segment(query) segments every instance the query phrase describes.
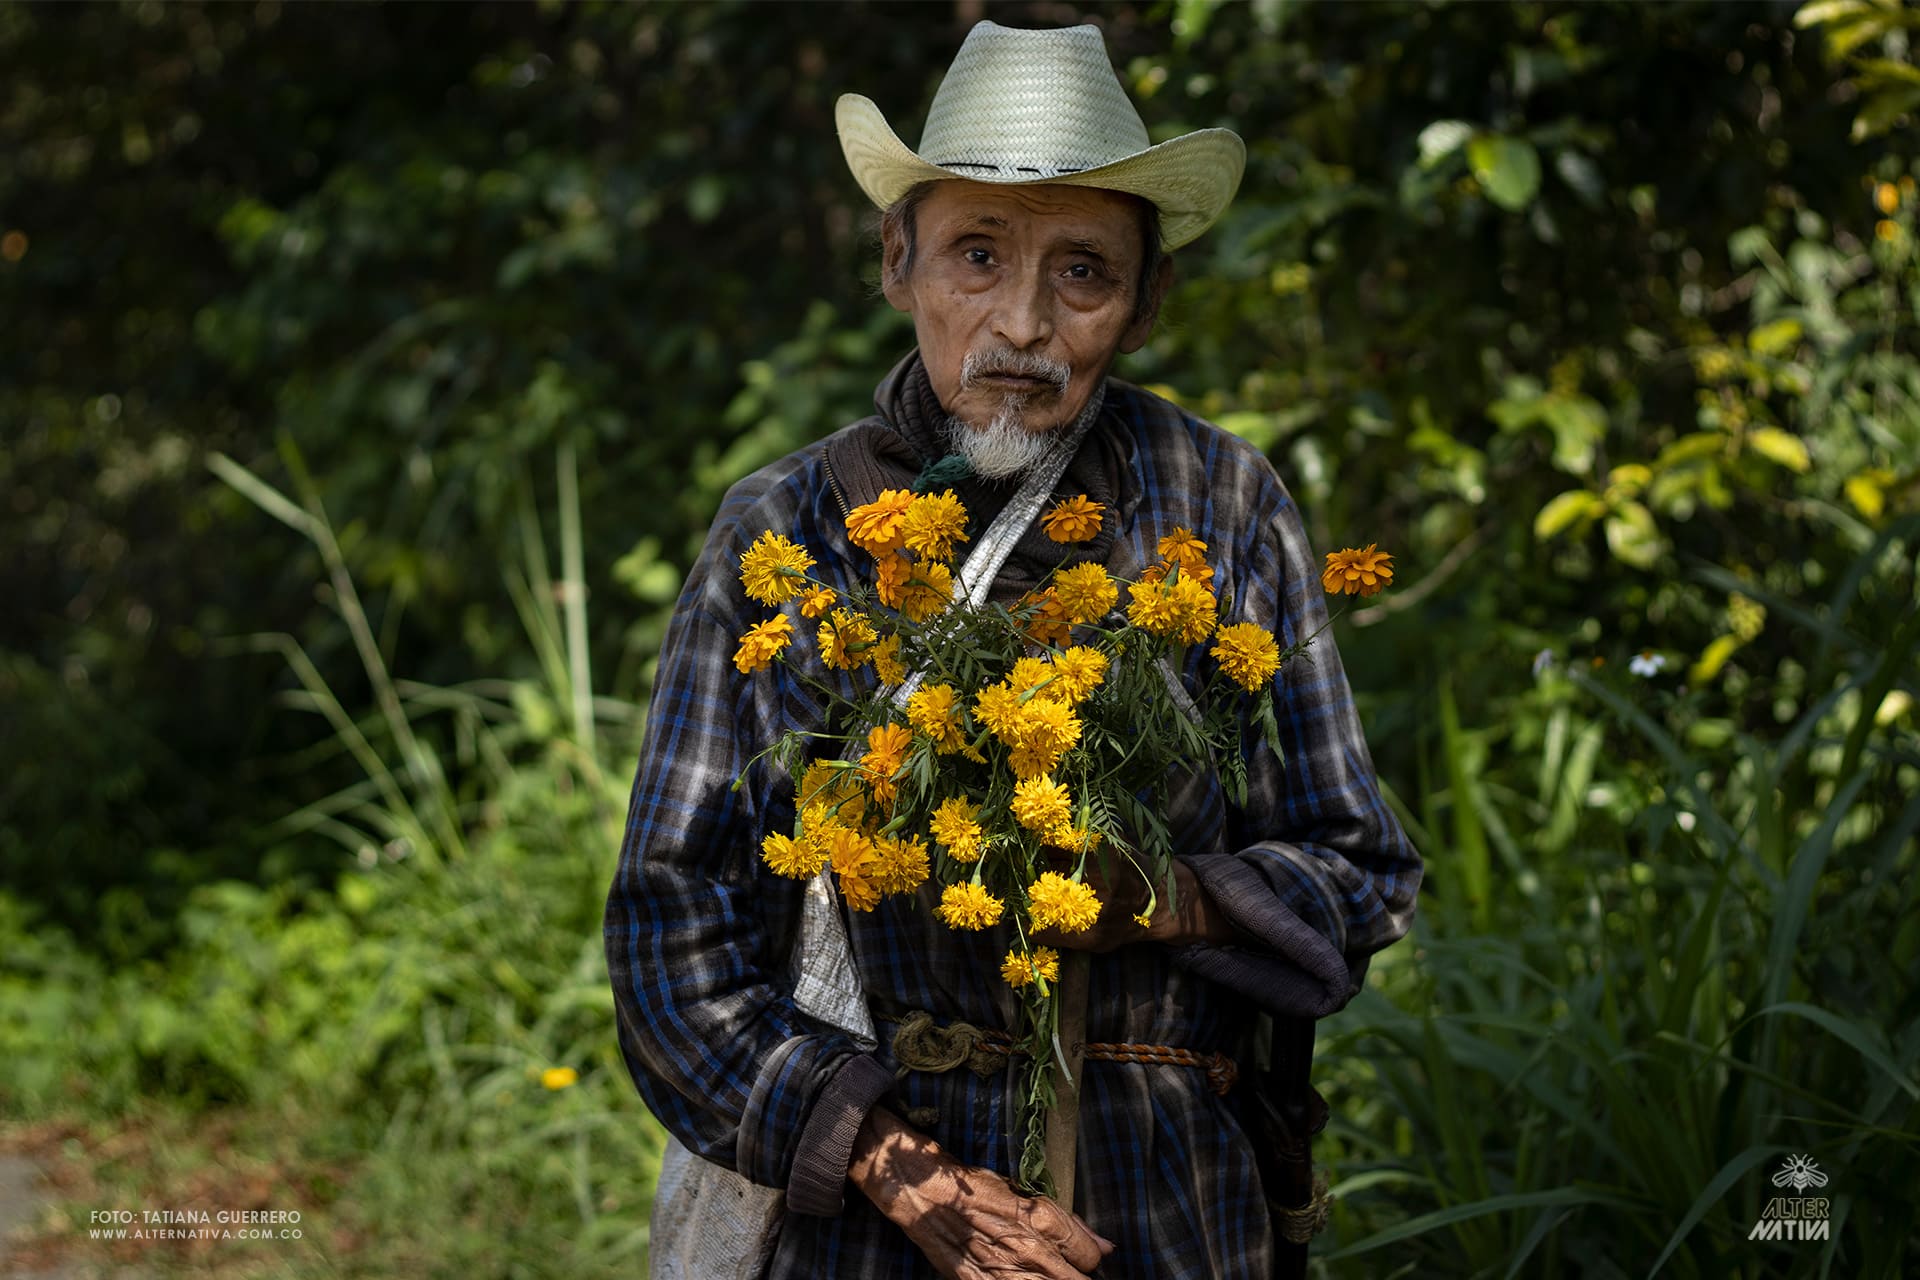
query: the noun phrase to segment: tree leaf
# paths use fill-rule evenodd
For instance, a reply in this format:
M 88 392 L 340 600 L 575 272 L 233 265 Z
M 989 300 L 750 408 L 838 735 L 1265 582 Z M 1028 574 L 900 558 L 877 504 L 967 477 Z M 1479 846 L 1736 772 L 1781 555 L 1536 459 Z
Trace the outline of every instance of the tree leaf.
M 1538 191 L 1541 173 L 1538 155 L 1528 142 L 1499 135 L 1482 135 L 1472 139 L 1467 146 L 1468 161 L 1473 173 L 1494 203 L 1510 211 L 1520 211 L 1533 201 Z
M 1599 495 L 1583 488 L 1561 493 L 1549 501 L 1536 516 L 1534 523 L 1534 536 L 1541 541 L 1550 540 L 1576 523 L 1585 523 L 1597 518 L 1606 511 L 1606 504 Z
M 1747 442 L 1754 450 L 1770 460 L 1801 474 L 1808 471 L 1813 464 L 1806 443 L 1797 436 L 1776 427 L 1758 427 L 1748 433 Z

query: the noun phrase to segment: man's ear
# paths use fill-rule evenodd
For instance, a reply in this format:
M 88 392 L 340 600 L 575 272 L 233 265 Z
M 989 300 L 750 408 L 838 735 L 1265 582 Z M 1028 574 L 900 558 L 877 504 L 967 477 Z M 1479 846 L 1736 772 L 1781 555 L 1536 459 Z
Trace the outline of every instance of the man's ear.
M 896 310 L 911 313 L 911 296 L 901 269 L 906 253 L 905 237 L 897 223 L 891 219 L 886 219 L 881 226 L 882 246 L 881 280 L 883 295 Z
M 1161 304 L 1173 278 L 1173 262 L 1171 256 L 1162 258 L 1150 286 L 1150 296 L 1146 308 L 1124 333 L 1117 350 L 1124 353 L 1131 353 L 1144 346 L 1151 335 Z

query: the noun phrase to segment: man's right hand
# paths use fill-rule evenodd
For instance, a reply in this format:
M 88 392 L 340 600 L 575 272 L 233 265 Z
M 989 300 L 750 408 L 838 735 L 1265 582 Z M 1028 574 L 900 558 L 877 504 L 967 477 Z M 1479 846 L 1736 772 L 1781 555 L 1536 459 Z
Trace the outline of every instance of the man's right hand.
M 952 1280 L 1086 1280 L 1115 1246 L 1090 1230 L 1082 1220 L 1049 1200 L 1021 1195 L 998 1173 L 964 1164 L 947 1155 L 937 1143 L 882 1107 L 870 1111 L 855 1141 L 849 1176 L 885 1216 L 901 1227 L 941 1275 Z

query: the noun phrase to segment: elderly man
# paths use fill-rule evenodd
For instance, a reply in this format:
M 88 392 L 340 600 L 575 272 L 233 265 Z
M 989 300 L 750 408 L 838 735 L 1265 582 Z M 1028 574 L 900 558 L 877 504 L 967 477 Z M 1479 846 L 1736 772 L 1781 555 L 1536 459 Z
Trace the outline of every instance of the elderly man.
M 802 890 L 761 866 L 760 835 L 793 820 L 793 780 L 749 762 L 785 728 L 819 723 L 818 697 L 777 667 L 744 678 L 729 661 L 737 637 L 755 621 L 734 580 L 739 555 L 761 529 L 781 531 L 818 555 L 817 577 L 847 586 L 868 572 L 846 538 L 845 515 L 883 490 L 938 478 L 984 523 L 1062 440 L 1078 441 L 1056 493 L 1090 495 L 1114 514 L 1080 553 L 1131 579 L 1176 528 L 1203 539 L 1239 614 L 1293 642 L 1325 620 L 1317 571 L 1286 488 L 1256 449 L 1108 373 L 1115 358 L 1147 341 L 1172 270 L 1164 253 L 1201 235 L 1232 199 L 1245 153 L 1234 134 L 1209 129 L 1152 147 L 1093 27 L 1021 32 L 982 22 L 969 36 L 935 99 L 918 154 L 901 144 L 870 101 L 850 95 L 839 106 L 842 146 L 860 185 L 882 208 L 884 295 L 913 319 L 919 345 L 878 386 L 875 414 L 741 481 L 727 496 L 666 637 L 605 934 L 623 1053 L 644 1099 L 681 1144 L 787 1200 L 766 1270 L 771 1276 L 1266 1277 L 1275 1248 L 1241 1092 L 1194 1066 L 1105 1059 L 1083 1064 L 1077 1194 L 1071 1212 L 1010 1187 L 1016 1072 L 903 1070 L 884 1034 L 876 1048 L 802 1014 L 783 966 L 802 911 Z M 1282 671 L 1271 687 L 1284 756 L 1249 750 L 1247 804 L 1228 805 L 1217 778 L 1194 778 L 1163 798 L 1175 846 L 1180 909 L 1142 929 L 1112 903 L 1092 930 L 1052 941 L 1092 952 L 1087 1041 L 1237 1055 L 1257 1014 L 1322 1017 L 1351 999 L 1373 953 L 1409 928 L 1421 864 L 1381 797 L 1336 649 L 1323 637 L 1307 659 Z M 846 921 L 865 1002 L 881 1025 L 923 1008 L 943 1022 L 1011 1029 L 1017 1010 L 998 972 L 1004 937 L 942 929 L 925 909 L 891 899 Z M 1016 598 L 1058 562 L 1061 548 L 1027 529 L 994 579 L 995 598 Z M 1181 679 L 1198 690 L 1199 645 Z

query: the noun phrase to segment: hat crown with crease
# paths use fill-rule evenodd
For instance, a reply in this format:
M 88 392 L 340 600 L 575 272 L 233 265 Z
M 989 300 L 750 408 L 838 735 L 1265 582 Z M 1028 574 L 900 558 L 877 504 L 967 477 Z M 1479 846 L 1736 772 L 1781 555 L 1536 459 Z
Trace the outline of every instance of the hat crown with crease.
M 932 102 L 917 154 L 907 149 L 872 102 L 857 94 L 842 95 L 835 112 L 843 149 L 855 177 L 869 197 L 884 209 L 921 180 L 960 178 L 998 184 L 1062 183 L 1126 192 L 1149 200 L 1161 210 L 1163 244 L 1169 250 L 1194 239 L 1216 220 L 1231 199 L 1244 167 L 1244 145 L 1225 129 L 1200 130 L 1155 146 L 1113 69 L 1098 29 L 1090 25 L 1046 30 L 1012 29 L 984 20 L 972 27 Z

